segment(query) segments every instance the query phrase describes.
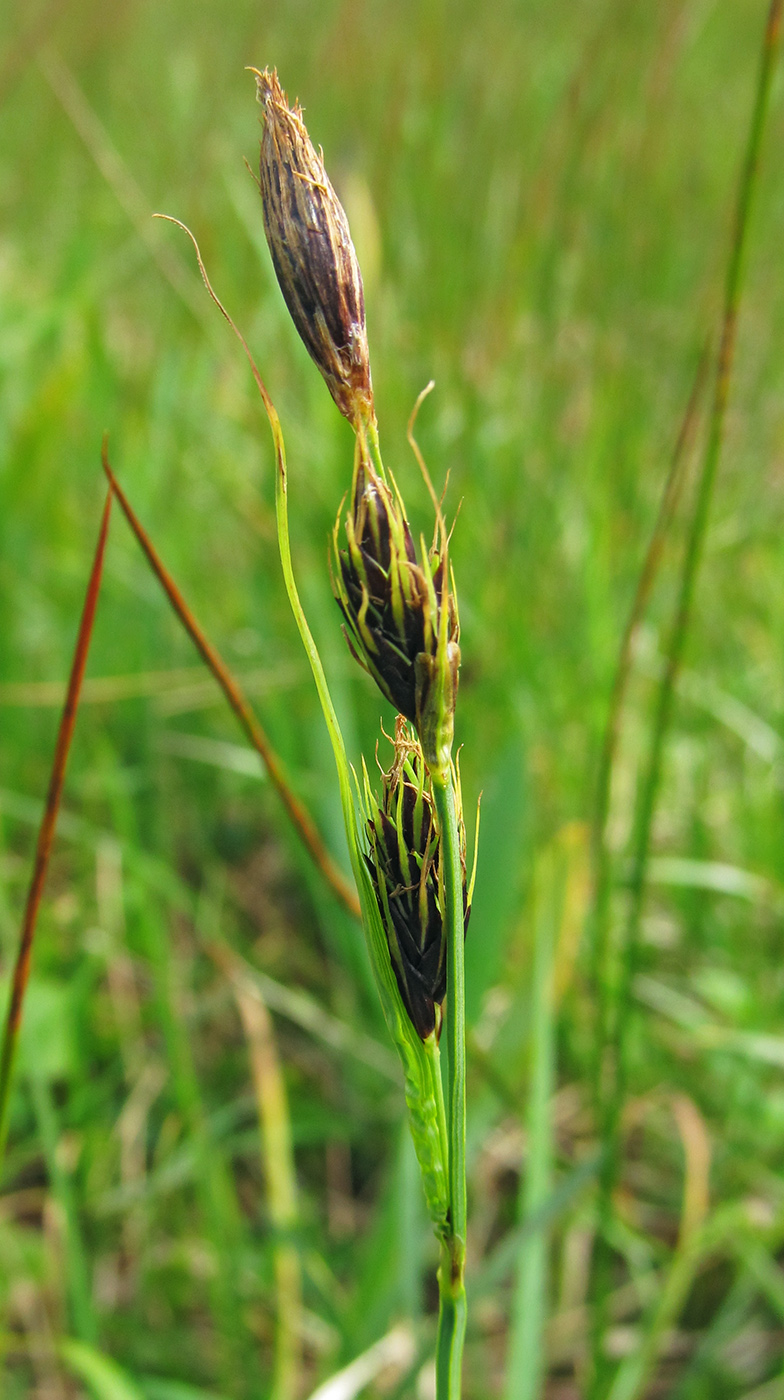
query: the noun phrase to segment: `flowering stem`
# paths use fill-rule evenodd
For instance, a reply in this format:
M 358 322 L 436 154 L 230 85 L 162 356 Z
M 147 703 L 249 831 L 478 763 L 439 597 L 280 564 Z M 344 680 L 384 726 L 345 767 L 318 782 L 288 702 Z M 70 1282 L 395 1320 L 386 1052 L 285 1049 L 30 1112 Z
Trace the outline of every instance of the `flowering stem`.
M 461 1277 L 459 1285 L 452 1285 L 450 1278 L 454 1265 L 450 1243 L 446 1240 L 442 1245 L 441 1260 L 438 1273 L 439 1287 L 439 1318 L 436 1355 L 436 1400 L 460 1400 L 462 1381 L 462 1359 L 467 1310 L 465 1287 Z
M 449 1197 L 450 1205 L 448 1231 L 443 1241 L 439 1271 L 439 1322 L 436 1355 L 436 1400 L 459 1400 L 461 1392 L 462 1359 L 467 1309 L 464 1279 L 466 1247 L 466 1185 L 465 1014 L 463 880 L 452 771 L 432 772 L 433 790 L 442 836 L 445 924 L 447 943 L 447 998 L 446 1021 L 448 1094 Z

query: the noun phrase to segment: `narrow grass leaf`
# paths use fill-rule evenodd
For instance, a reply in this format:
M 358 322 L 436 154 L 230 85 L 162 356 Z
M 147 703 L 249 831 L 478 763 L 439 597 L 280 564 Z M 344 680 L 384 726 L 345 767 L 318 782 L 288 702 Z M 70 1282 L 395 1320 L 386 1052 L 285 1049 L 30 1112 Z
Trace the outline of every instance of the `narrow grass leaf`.
M 43 1077 L 34 1072 L 28 1076 L 39 1138 L 41 1143 L 52 1195 L 58 1207 L 63 1249 L 66 1266 L 62 1281 L 72 1325 L 81 1343 L 90 1344 L 96 1341 L 98 1330 L 92 1295 L 88 1256 L 83 1235 L 76 1193 L 70 1170 L 62 1160 L 59 1150 L 61 1136 L 58 1113 L 51 1086 Z
M 706 1257 L 716 1251 L 731 1247 L 735 1236 L 749 1225 L 748 1212 L 744 1205 L 729 1204 L 720 1208 L 700 1227 L 680 1241 L 667 1271 L 658 1299 L 647 1319 L 640 1347 L 620 1364 L 608 1393 L 608 1400 L 637 1400 L 644 1395 L 666 1330 L 677 1320 L 699 1269 Z
M 228 977 L 234 993 L 248 1045 L 261 1137 L 261 1158 L 266 1187 L 270 1222 L 278 1237 L 274 1250 L 274 1266 L 277 1300 L 275 1354 L 271 1400 L 295 1400 L 300 1390 L 302 1314 L 302 1285 L 299 1252 L 291 1237 L 298 1224 L 297 1188 L 288 1097 L 279 1058 L 272 1019 L 256 983 L 245 975 L 243 963 L 226 948 L 215 944 L 213 955 Z
M 38 837 L 34 868 L 27 899 L 12 980 L 0 1057 L 0 1173 L 7 1136 L 11 1080 L 29 973 L 36 925 L 54 838 L 68 758 L 78 710 L 80 693 L 90 645 L 101 581 L 112 499 L 111 489 L 105 504 L 76 643 L 66 698 L 57 738 L 47 797 Z
M 194 1179 L 199 1206 L 215 1266 L 209 1285 L 211 1304 L 217 1333 L 220 1382 L 229 1395 L 246 1395 L 251 1391 L 250 1378 L 257 1368 L 251 1361 L 250 1340 L 243 1326 L 237 1268 L 242 1232 L 242 1219 L 231 1174 L 213 1139 L 194 1059 L 189 1030 L 179 1002 L 174 959 L 166 919 L 160 916 L 149 899 L 139 924 L 139 936 L 153 972 L 158 1019 L 163 1032 L 176 1103 L 190 1138 L 195 1164 Z
M 564 828 L 538 859 L 533 888 L 533 965 L 531 986 L 529 1092 L 525 1124 L 526 1154 L 520 1194 L 519 1218 L 522 1231 L 518 1248 L 516 1285 L 512 1312 L 505 1394 L 508 1400 L 534 1400 L 540 1394 L 545 1371 L 544 1336 L 548 1310 L 549 1234 L 546 1223 L 539 1229 L 525 1229 L 538 1219 L 553 1194 L 553 1128 L 551 1104 L 556 1082 L 556 1026 L 558 997 L 567 982 L 573 962 L 575 934 L 583 924 L 588 895 L 585 829 L 573 824 Z
M 553 887 L 557 877 L 551 849 L 541 857 L 535 880 L 534 935 L 529 1096 L 526 1118 L 526 1155 L 521 1189 L 520 1212 L 521 1223 L 534 1215 L 551 1193 L 553 1144 L 550 1106 L 555 1080 L 553 965 L 556 936 L 553 905 L 556 893 Z M 507 1400 L 534 1400 L 540 1391 L 544 1369 L 544 1328 L 547 1314 L 549 1237 L 546 1228 L 523 1238 L 519 1248 L 516 1283 L 511 1322 L 506 1389 Z
M 311 1393 L 309 1400 L 354 1400 L 384 1371 L 392 1367 L 403 1373 L 411 1367 L 416 1356 L 416 1345 L 412 1329 L 404 1324 L 392 1330 L 346 1367 L 336 1373 Z
M 60 1344 L 60 1351 L 64 1361 L 73 1374 L 86 1383 L 96 1400 L 146 1400 L 145 1392 L 113 1359 L 82 1341 L 74 1339 L 64 1339 Z

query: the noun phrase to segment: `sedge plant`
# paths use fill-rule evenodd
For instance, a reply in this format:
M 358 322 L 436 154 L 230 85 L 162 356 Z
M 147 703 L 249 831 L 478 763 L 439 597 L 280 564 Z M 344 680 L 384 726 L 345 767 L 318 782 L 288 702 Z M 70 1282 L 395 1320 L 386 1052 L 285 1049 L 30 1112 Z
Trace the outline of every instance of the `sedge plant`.
M 373 398 L 361 274 L 344 212 L 306 130 L 299 107 L 290 108 L 274 71 L 254 71 L 264 120 L 259 179 L 266 235 L 278 280 L 293 321 L 355 437 L 352 484 L 341 538 L 341 506 L 333 537 L 333 585 L 350 651 L 397 710 L 392 763 L 376 796 L 363 760 L 361 780 L 350 765 L 323 667 L 298 594 L 290 549 L 286 452 L 279 417 L 245 339 L 212 288 L 192 232 L 172 218 L 192 239 L 207 291 L 243 345 L 272 430 L 276 464 L 276 512 L 279 550 L 287 594 L 313 675 L 335 757 L 347 842 L 370 959 L 387 1026 L 402 1062 L 409 1122 L 431 1221 L 440 1244 L 436 1385 L 438 1400 L 459 1400 L 466 1315 L 465 1013 L 463 946 L 474 881 L 468 881 L 459 769 L 453 758 L 454 718 L 460 660 L 458 614 L 446 523 L 425 467 L 414 444 L 436 511 L 432 546 L 414 542 L 400 489 L 382 462 Z M 238 699 L 164 569 L 105 463 L 121 504 L 173 606 L 216 676 L 249 736 L 252 732 Z M 317 854 L 282 791 L 283 800 L 312 856 Z M 318 857 L 316 863 L 347 907 L 352 905 Z M 446 1032 L 446 1075 L 441 1074 L 441 1029 Z
M 296 105 L 292 109 L 274 71 L 254 71 L 263 117 L 259 180 L 266 237 L 278 280 L 293 321 L 355 437 L 353 479 L 342 535 L 339 517 L 334 534 L 333 581 L 350 650 L 397 711 L 393 764 L 383 776 L 379 801 L 364 767 L 361 789 L 352 777 L 323 670 L 297 594 L 289 549 L 285 455 L 279 421 L 264 390 L 277 456 L 277 511 L 280 549 L 289 597 L 313 669 L 336 757 L 347 836 L 371 959 L 387 1023 L 402 1060 L 411 1128 L 431 1219 L 441 1246 L 436 1374 L 438 1400 L 455 1400 L 461 1393 L 462 1356 L 466 1322 L 465 1265 L 466 1249 L 464 939 L 471 892 L 467 883 L 459 772 L 451 757 L 459 666 L 459 622 L 446 528 L 438 502 L 432 547 L 414 543 L 401 493 L 382 461 L 373 397 L 361 274 L 344 212 Z M 439 1038 L 445 1020 L 447 1049 L 446 1104 L 442 1084 Z

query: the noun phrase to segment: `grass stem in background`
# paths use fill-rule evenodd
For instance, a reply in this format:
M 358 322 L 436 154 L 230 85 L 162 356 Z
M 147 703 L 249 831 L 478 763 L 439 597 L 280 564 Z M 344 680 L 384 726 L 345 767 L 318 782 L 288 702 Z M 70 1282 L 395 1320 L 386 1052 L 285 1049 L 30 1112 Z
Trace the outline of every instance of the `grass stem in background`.
M 555 1135 L 553 1101 L 557 1086 L 557 1033 L 559 1005 L 570 983 L 591 893 L 588 831 L 583 823 L 571 822 L 562 827 L 538 858 L 533 875 L 529 922 L 532 927 L 532 967 L 528 1005 L 524 1013 L 528 1029 L 528 1082 L 524 1129 L 524 1162 L 520 1187 L 516 1250 L 507 1252 L 510 1260 L 516 1256 L 517 1275 L 511 1314 L 505 1394 L 508 1400 L 538 1400 L 547 1371 L 545 1344 L 549 1301 L 552 1204 L 570 1186 L 567 1180 L 554 1184 Z M 496 1250 L 496 1267 L 503 1256 Z M 583 1171 L 585 1162 L 574 1170 Z
M 555 1085 L 555 1023 L 554 964 L 557 929 L 557 854 L 551 847 L 540 860 L 535 881 L 533 969 L 531 986 L 529 1086 L 525 1128 L 525 1158 L 520 1194 L 519 1222 L 521 1226 L 535 1219 L 552 1192 L 553 1128 L 551 1114 L 551 1101 Z M 517 1262 L 517 1277 L 512 1311 L 506 1381 L 506 1400 L 538 1400 L 544 1372 L 544 1332 L 547 1316 L 549 1232 L 544 1228 L 525 1234 L 520 1244 Z
M 463 880 L 452 774 L 448 767 L 442 774 L 432 773 L 434 796 L 441 830 L 444 888 L 444 922 L 447 946 L 447 985 L 446 1022 L 448 1105 L 449 1233 L 443 1244 L 438 1276 L 440 1308 L 436 1357 L 436 1400 L 460 1400 L 462 1379 L 462 1359 L 467 1313 L 465 1278 L 467 1200 L 466 1193 L 466 1106 Z
M 602 1076 L 602 1136 L 606 1154 L 600 1180 L 596 1290 L 597 1315 L 593 1329 L 590 1394 L 596 1400 L 606 1392 L 603 1344 L 605 1318 L 603 1300 L 609 1289 L 611 1260 L 606 1238 L 613 1211 L 613 1195 L 620 1173 L 620 1121 L 626 1086 L 632 987 L 637 963 L 649 852 L 666 738 L 670 723 L 674 693 L 690 622 L 695 586 L 703 554 L 711 499 L 722 445 L 735 348 L 738 315 L 749 225 L 772 78 L 779 43 L 784 0 L 772 0 L 768 14 L 746 152 L 741 174 L 725 286 L 721 331 L 708 433 L 683 562 L 675 616 L 666 655 L 665 668 L 656 701 L 648 758 L 641 786 L 634 823 L 628 915 L 626 919 L 617 986 L 612 995 Z
M 745 1203 L 737 1204 L 733 1202 L 720 1208 L 699 1227 L 680 1239 L 656 1303 L 644 1330 L 640 1347 L 621 1363 L 608 1392 L 608 1400 L 640 1400 L 645 1394 L 666 1331 L 674 1325 L 692 1288 L 699 1268 L 710 1254 L 727 1248 L 734 1238 L 739 1236 L 749 1227 L 748 1212 Z
M 40 1138 L 52 1197 L 58 1209 L 58 1222 L 62 1255 L 64 1288 L 71 1327 L 82 1342 L 96 1342 L 97 1324 L 93 1302 L 89 1264 L 81 1229 L 76 1195 L 71 1177 L 71 1168 L 63 1159 L 58 1118 L 51 1087 L 44 1076 L 33 1066 L 28 1077 L 38 1133 Z
M 634 644 L 658 573 L 667 539 L 684 484 L 689 448 L 693 439 L 708 362 L 707 348 L 701 356 L 690 395 L 674 447 L 655 522 L 620 645 L 601 750 L 591 833 L 591 850 L 593 882 L 592 927 L 592 984 L 598 1004 L 596 1047 L 597 1051 L 596 1092 L 598 1102 L 601 1050 L 606 1041 L 610 993 L 607 974 L 610 898 L 612 886 L 612 864 L 607 835 L 612 779 L 619 741 L 623 709 L 632 667 Z
M 222 945 L 213 945 L 211 952 L 231 982 L 248 1044 L 260 1127 L 262 1168 L 266 1182 L 269 1220 L 276 1237 L 274 1248 L 274 1265 L 277 1299 L 277 1323 L 271 1400 L 295 1400 L 300 1391 L 302 1309 L 300 1260 L 297 1246 L 291 1235 L 298 1225 L 297 1189 L 288 1100 L 271 1017 L 258 984 L 242 960 Z
M 217 681 L 251 744 L 262 759 L 275 789 L 297 833 L 316 866 L 340 902 L 356 918 L 360 917 L 359 903 L 356 893 L 326 848 L 309 812 L 294 792 L 284 767 L 238 682 L 195 618 L 174 581 L 168 572 L 115 477 L 104 448 L 103 466 L 128 522 L 174 610 L 205 663 Z
M 129 167 L 112 140 L 106 127 L 92 107 L 69 65 L 50 43 L 39 48 L 36 61 L 44 77 L 107 185 L 114 195 L 133 227 L 137 236 L 180 301 L 203 326 L 208 327 L 197 281 L 167 245 L 157 237 L 157 227 L 150 222 L 151 206 Z
M 153 977 L 158 1023 L 162 1030 L 176 1108 L 192 1145 L 196 1166 L 194 1180 L 197 1202 L 213 1262 L 209 1275 L 209 1295 L 215 1336 L 216 1367 L 224 1393 L 236 1400 L 258 1394 L 258 1367 L 242 1317 L 241 1294 L 238 1281 L 243 1225 L 230 1168 L 213 1137 L 194 1058 L 192 1043 L 177 984 L 177 973 L 166 914 L 158 914 L 149 900 L 138 926 L 142 950 L 149 963 Z
M 613 885 L 613 863 L 607 833 L 613 773 L 616 760 L 624 706 L 633 660 L 634 645 L 661 563 L 665 546 L 685 481 L 688 452 L 696 426 L 698 409 L 708 364 L 707 347 L 701 356 L 690 395 L 675 443 L 655 522 L 620 645 L 601 750 L 591 833 L 591 854 L 593 889 L 590 917 L 591 951 L 591 984 L 596 1001 L 596 1031 L 594 1041 L 593 1091 L 597 1117 L 602 1120 L 604 1097 L 603 1074 L 612 1034 L 611 1023 L 614 989 L 610 935 L 611 898 Z M 610 1280 L 602 1257 L 607 1247 L 601 1238 L 597 1245 L 598 1275 L 602 1277 L 602 1297 L 606 1292 Z M 602 1304 L 596 1310 L 595 1325 L 601 1331 L 604 1326 Z
M 13 975 L 0 1056 L 0 1174 L 7 1139 L 11 1084 L 38 914 L 50 858 L 66 770 L 78 709 L 80 692 L 88 654 L 100 588 L 111 507 L 112 493 L 110 488 L 105 504 L 76 643 L 66 698 L 58 732 L 45 809 L 39 832 L 33 873 L 27 899 Z

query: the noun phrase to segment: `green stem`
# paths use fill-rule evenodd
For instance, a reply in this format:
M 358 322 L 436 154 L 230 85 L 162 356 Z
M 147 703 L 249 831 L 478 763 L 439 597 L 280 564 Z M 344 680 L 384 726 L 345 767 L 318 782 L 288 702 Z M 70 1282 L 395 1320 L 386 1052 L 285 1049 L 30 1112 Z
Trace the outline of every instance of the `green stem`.
M 71 1324 L 76 1336 L 83 1342 L 96 1343 L 98 1329 L 91 1293 L 89 1262 L 80 1225 L 77 1198 L 70 1170 L 62 1162 L 58 1152 L 60 1129 L 51 1087 L 39 1073 L 32 1072 L 29 1079 L 37 1125 L 50 1182 L 51 1193 L 60 1208 L 63 1239 L 64 1284 L 67 1291 Z
M 611 1059 L 613 1040 L 614 985 L 611 937 L 611 904 L 613 889 L 613 862 L 607 835 L 611 790 L 627 688 L 631 673 L 634 642 L 656 579 L 686 473 L 687 450 L 692 434 L 707 365 L 707 347 L 702 355 L 672 457 L 659 508 L 619 650 L 601 752 L 591 833 L 591 849 L 593 886 L 591 918 L 591 981 L 596 1003 L 596 1027 L 592 1072 L 594 1100 L 598 1121 L 605 1123 L 606 1073 L 613 1093 Z M 597 1376 L 601 1367 L 601 1342 L 607 1322 L 605 1300 L 611 1285 L 610 1250 L 600 1230 L 596 1254 L 596 1294 L 598 1301 L 592 1320 L 592 1373 Z M 606 1224 L 607 1203 L 603 1189 L 600 1193 L 600 1213 Z M 612 1173 L 614 1167 L 605 1153 L 603 1170 Z
M 597 1105 L 601 1103 L 602 1052 L 606 1043 L 611 1010 L 610 949 L 610 902 L 612 891 L 612 862 L 607 836 L 612 781 L 620 734 L 622 714 L 632 667 L 634 643 L 655 582 L 686 474 L 685 468 L 708 363 L 707 346 L 701 356 L 684 416 L 679 429 L 659 507 L 619 649 L 600 756 L 591 837 L 593 892 L 592 900 L 591 981 L 597 1005 L 594 1072 L 594 1088 Z
M 597 1311 L 593 1330 L 592 1361 L 589 1395 L 592 1399 L 606 1393 L 606 1366 L 602 1354 L 602 1338 L 606 1322 L 606 1298 L 611 1275 L 607 1234 L 613 1211 L 613 1196 L 620 1169 L 620 1123 L 628 1072 L 628 1050 L 631 994 L 639 956 L 640 932 L 653 821 L 658 797 L 665 742 L 671 719 L 674 694 L 691 616 L 695 585 L 703 554 L 711 499 L 721 451 L 734 356 L 738 315 L 748 231 L 774 64 L 779 41 L 784 0 L 771 0 L 767 21 L 749 135 L 739 187 L 725 289 L 721 334 L 709 429 L 681 576 L 679 593 L 664 672 L 657 699 L 648 762 L 637 808 L 632 845 L 632 870 L 629 905 L 617 988 L 614 992 L 606 1032 L 608 1053 L 603 1067 L 602 1136 L 606 1151 L 600 1185 L 596 1287 Z
M 554 1153 L 552 1103 L 556 1077 L 556 1004 L 554 982 L 554 965 L 560 925 L 566 914 L 566 879 L 562 855 L 557 846 L 548 848 L 537 864 L 534 886 L 534 939 L 530 1019 L 530 1059 L 528 1101 L 525 1124 L 526 1138 L 526 1166 L 520 1189 L 520 1223 L 532 1222 L 551 1195 Z M 506 1389 L 507 1400 L 537 1400 L 542 1391 L 545 1362 L 545 1331 L 548 1304 L 550 1236 L 546 1226 L 524 1234 L 519 1245 L 516 1282 L 511 1312 Z
M 436 1400 L 459 1400 L 462 1392 L 462 1357 L 466 1326 L 467 1306 L 465 1289 L 462 1279 L 458 1288 L 452 1282 L 453 1258 L 451 1244 L 445 1240 L 442 1245 L 440 1266 L 438 1271 L 439 1291 L 439 1317 L 436 1352 Z
M 439 1299 L 440 1309 L 436 1359 L 436 1400 L 459 1400 L 461 1393 L 462 1356 L 466 1325 L 466 1299 L 464 1278 L 466 1247 L 466 1114 L 463 877 L 452 772 L 432 773 L 434 797 L 442 833 L 443 870 L 447 951 L 447 988 L 446 1021 L 448 1096 L 449 1194 L 450 1210 L 447 1234 L 443 1242 L 439 1272 Z

